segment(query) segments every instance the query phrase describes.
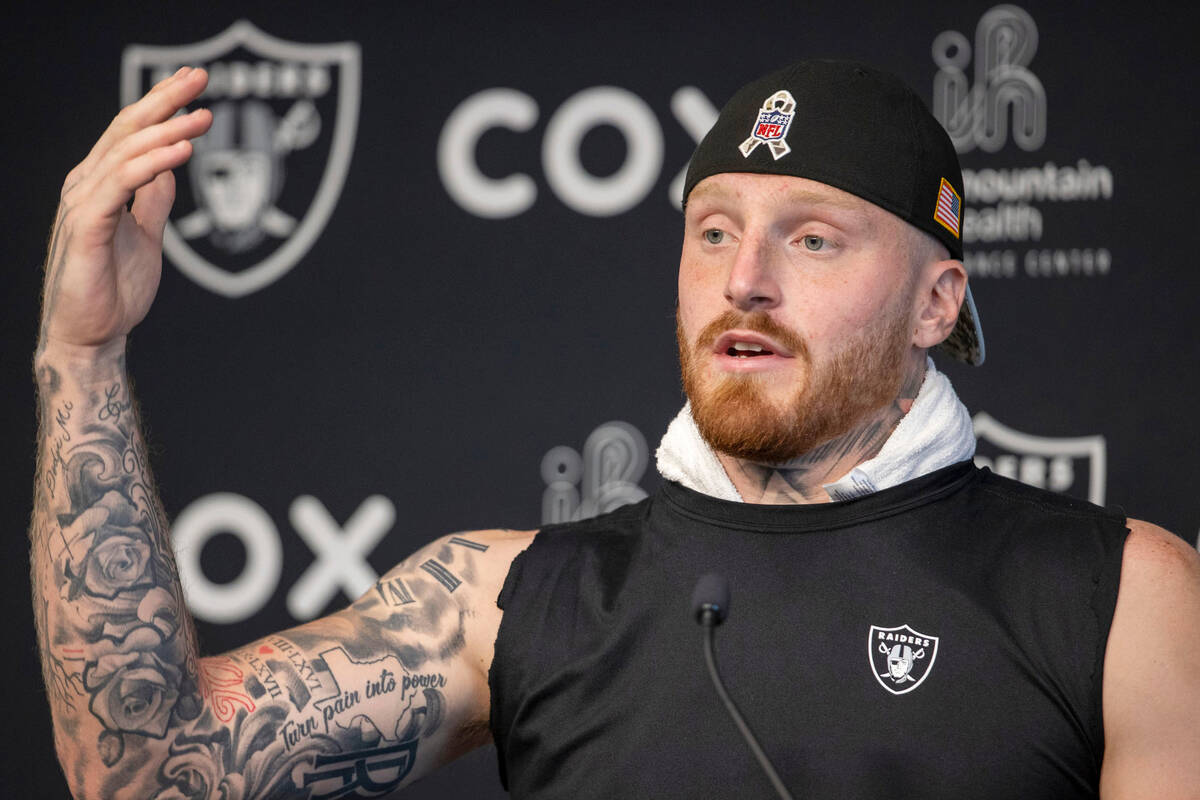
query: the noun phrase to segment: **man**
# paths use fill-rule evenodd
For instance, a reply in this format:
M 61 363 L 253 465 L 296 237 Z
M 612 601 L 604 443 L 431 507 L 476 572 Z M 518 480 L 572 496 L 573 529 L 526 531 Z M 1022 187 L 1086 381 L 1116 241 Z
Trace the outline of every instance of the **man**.
M 658 465 L 669 480 L 655 497 L 597 519 L 533 532 L 485 531 L 447 536 L 414 554 L 347 609 L 220 656 L 201 657 L 183 603 L 162 514 L 154 495 L 122 356 L 127 334 L 146 314 L 159 282 L 161 233 L 173 196 L 172 169 L 185 163 L 212 116 L 204 110 L 173 116 L 204 89 L 205 73 L 185 68 L 120 113 L 83 162 L 67 176 L 48 258 L 42 332 L 36 359 L 43 429 L 32 535 L 35 600 L 59 758 L 78 797 L 371 797 L 396 789 L 493 737 L 508 787 L 516 797 L 768 796 L 770 789 L 709 687 L 687 598 L 699 574 L 718 569 L 734 588 L 737 608 L 721 631 L 722 663 L 734 693 L 788 788 L 802 797 L 1200 797 L 1200 558 L 1176 537 L 1152 525 L 1007 481 L 973 468 L 969 417 L 925 353 L 936 345 L 973 364 L 983 361 L 983 342 L 960 262 L 961 176 L 950 142 L 916 97 L 893 78 L 858 64 L 807 61 L 750 83 L 729 102 L 689 165 L 678 308 L 679 346 L 688 404 L 664 437 Z

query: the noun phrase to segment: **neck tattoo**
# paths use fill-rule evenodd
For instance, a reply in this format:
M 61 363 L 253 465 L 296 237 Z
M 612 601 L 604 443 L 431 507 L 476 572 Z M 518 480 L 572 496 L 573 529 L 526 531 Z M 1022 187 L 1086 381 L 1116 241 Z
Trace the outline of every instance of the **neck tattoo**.
M 921 386 L 925 372 L 925 360 L 919 359 L 907 370 L 896 398 L 842 435 L 828 441 L 782 465 L 765 465 L 743 460 L 717 451 L 717 457 L 745 502 L 765 504 L 804 504 L 830 502 L 830 498 L 823 486 L 841 478 L 857 465 L 876 456 L 901 420 L 911 407 Z

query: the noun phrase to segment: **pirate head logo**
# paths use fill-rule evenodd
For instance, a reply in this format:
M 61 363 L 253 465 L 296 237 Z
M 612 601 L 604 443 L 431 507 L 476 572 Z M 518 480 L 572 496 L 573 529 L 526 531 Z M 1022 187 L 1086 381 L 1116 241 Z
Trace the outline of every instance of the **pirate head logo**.
M 1106 490 L 1106 441 L 1103 435 L 1075 437 L 1042 437 L 1021 432 L 1006 426 L 984 412 L 978 412 L 973 419 L 974 432 L 977 439 L 977 448 L 974 460 L 979 467 L 987 467 L 996 473 L 1036 487 L 1073 496 L 1100 505 L 1104 505 Z
M 235 298 L 256 291 L 282 276 L 308 252 L 330 217 L 346 178 L 356 132 L 360 94 L 360 55 L 356 43 L 315 45 L 289 42 L 268 35 L 244 20 L 211 39 L 190 45 L 172 46 L 131 45 L 124 50 L 122 68 L 122 104 L 128 104 L 181 65 L 203 66 L 211 73 L 208 88 L 196 103 L 211 108 L 214 122 L 208 132 L 194 142 L 194 154 L 185 170 L 179 170 L 176 203 L 164 233 L 164 253 L 193 281 L 219 294 Z
M 283 118 L 278 118 L 268 104 L 258 101 L 238 103 L 224 101 L 212 105 L 213 123 L 208 133 L 196 141 L 194 154 L 188 166 L 189 180 L 197 209 L 177 222 L 177 230 L 189 242 L 206 236 L 215 247 L 230 253 L 240 253 L 250 250 L 269 237 L 285 239 L 295 230 L 297 220 L 274 205 L 284 185 L 285 158 L 291 151 L 311 145 L 319 133 L 320 119 L 314 103 L 303 99 L 297 101 Z
M 785 139 L 795 115 L 796 100 L 787 90 L 779 90 L 767 98 L 759 110 L 750 136 L 739 147 L 740 152 L 747 158 L 760 144 L 766 144 L 776 161 L 791 151 Z
M 877 681 L 890 692 L 897 695 L 912 691 L 928 677 L 937 655 L 938 637 L 920 633 L 905 625 L 893 628 L 870 627 L 868 642 L 868 651 L 871 667 Z

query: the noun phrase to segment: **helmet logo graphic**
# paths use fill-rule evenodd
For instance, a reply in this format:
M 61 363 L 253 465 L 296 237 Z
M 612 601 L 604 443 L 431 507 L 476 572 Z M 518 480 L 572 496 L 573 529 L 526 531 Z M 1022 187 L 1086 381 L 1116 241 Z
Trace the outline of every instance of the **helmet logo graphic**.
M 242 103 L 220 102 L 212 105 L 213 123 L 209 132 L 195 141 L 195 153 L 188 166 L 191 187 L 197 209 L 176 222 L 180 235 L 189 240 L 208 235 L 217 247 L 231 253 L 246 252 L 268 236 L 287 238 L 294 229 L 298 220 L 273 205 L 283 187 L 285 155 L 291 150 L 310 145 L 320 132 L 320 122 L 315 105 L 309 99 L 299 99 L 280 120 L 266 103 L 250 100 Z
M 939 638 L 918 632 L 907 625 L 890 628 L 871 625 L 868 638 L 868 654 L 872 670 L 877 682 L 894 695 L 904 694 L 916 688 L 928 677 L 937 655 Z
M 241 20 L 211 39 L 186 45 L 129 45 L 122 56 L 122 103 L 132 102 L 158 80 L 185 64 L 209 69 L 209 85 L 196 104 L 210 107 L 214 117 L 210 130 L 194 142 L 194 154 L 186 169 L 178 170 L 176 204 L 164 232 L 164 254 L 181 272 L 201 286 L 227 297 L 239 297 L 266 287 L 284 275 L 305 256 L 321 234 L 338 201 L 354 147 L 360 100 L 360 52 L 356 43 L 310 44 L 280 40 Z

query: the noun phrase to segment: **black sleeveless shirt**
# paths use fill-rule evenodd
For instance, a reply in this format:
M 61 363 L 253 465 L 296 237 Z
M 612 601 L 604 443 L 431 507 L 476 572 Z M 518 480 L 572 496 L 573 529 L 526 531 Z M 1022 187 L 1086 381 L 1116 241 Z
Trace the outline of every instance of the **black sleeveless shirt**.
M 713 570 L 728 578 L 732 611 L 716 633 L 716 655 L 725 683 L 791 792 L 799 798 L 1095 798 L 1104 748 L 1101 708 L 1102 663 L 1118 587 L 1126 519 L 1086 503 L 1024 486 L 963 462 L 861 499 L 808 506 L 768 506 L 721 501 L 668 482 L 649 499 L 594 519 L 544 528 L 514 562 L 497 602 L 504 611 L 491 670 L 491 729 L 499 752 L 501 777 L 514 798 L 655 798 L 774 797 L 772 789 L 714 692 L 704 664 L 701 629 L 692 617 L 690 596 L 698 577 Z

